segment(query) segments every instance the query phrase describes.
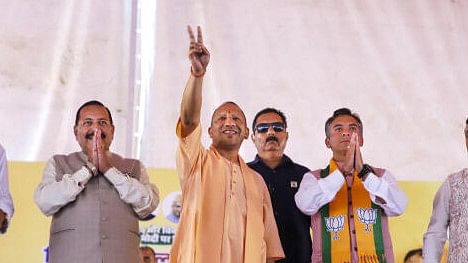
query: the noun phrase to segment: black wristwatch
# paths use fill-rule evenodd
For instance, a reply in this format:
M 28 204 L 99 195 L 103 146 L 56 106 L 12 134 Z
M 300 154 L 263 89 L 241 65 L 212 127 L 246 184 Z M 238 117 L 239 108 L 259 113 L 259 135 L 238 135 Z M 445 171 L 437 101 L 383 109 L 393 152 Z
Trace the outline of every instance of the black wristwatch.
M 358 174 L 357 176 L 362 180 L 363 178 L 365 179 L 369 173 L 373 172 L 373 170 L 371 166 L 367 164 L 364 164 L 361 170 Z

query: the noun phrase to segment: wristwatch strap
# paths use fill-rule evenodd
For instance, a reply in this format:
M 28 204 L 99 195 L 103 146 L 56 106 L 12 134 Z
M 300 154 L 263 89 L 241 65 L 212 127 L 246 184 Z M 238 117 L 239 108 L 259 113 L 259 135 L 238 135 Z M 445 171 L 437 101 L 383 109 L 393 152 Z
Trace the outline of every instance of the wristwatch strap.
M 367 164 L 364 164 L 361 170 L 358 174 L 357 176 L 361 179 L 366 178 L 369 173 L 373 172 L 373 170 L 371 166 Z

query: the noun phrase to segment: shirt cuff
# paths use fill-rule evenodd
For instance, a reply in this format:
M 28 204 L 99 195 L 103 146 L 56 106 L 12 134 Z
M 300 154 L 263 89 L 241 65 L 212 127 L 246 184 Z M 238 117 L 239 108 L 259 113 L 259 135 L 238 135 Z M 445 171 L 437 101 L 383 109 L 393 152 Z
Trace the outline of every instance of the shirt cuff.
M 343 184 L 345 180 L 345 179 L 342 173 L 337 169 L 333 173 L 319 181 L 325 182 L 324 186 L 326 187 L 328 191 L 335 193 L 339 191 Z
M 370 172 L 367 176 L 367 177 L 363 182 L 367 189 L 372 192 L 373 191 L 374 191 L 378 188 L 380 184 L 380 180 L 375 174 L 371 173 Z
M 89 170 L 89 168 L 85 166 L 84 165 L 81 169 L 76 172 L 73 176 L 75 180 L 79 186 L 84 188 L 86 184 L 92 176 L 91 170 Z
M 88 161 L 87 161 L 85 165 L 86 168 L 88 168 L 92 175 L 96 175 L 98 172 L 98 170 L 96 166 L 92 163 Z
M 123 184 L 129 181 L 129 176 L 126 175 L 122 173 L 117 169 L 114 167 L 110 167 L 104 174 L 104 175 L 114 186 Z

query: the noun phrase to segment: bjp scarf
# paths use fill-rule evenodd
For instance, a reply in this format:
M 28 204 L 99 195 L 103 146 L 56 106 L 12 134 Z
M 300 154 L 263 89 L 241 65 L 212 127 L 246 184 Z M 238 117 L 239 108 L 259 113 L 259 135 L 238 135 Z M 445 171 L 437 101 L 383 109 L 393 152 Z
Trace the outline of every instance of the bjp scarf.
M 362 180 L 357 175 L 354 171 L 352 187 L 348 188 L 346 181 L 337 194 L 334 200 L 320 209 L 322 226 L 322 257 L 323 263 L 351 263 L 351 251 L 356 248 L 351 247 L 349 220 L 354 220 L 358 259 L 360 263 L 385 263 L 384 245 L 381 222 L 382 209 L 371 201 L 368 191 L 364 187 Z M 332 159 L 327 167 L 321 171 L 321 178 L 326 177 L 337 169 L 336 162 Z M 348 205 L 351 204 L 352 210 L 352 214 L 348 217 Z

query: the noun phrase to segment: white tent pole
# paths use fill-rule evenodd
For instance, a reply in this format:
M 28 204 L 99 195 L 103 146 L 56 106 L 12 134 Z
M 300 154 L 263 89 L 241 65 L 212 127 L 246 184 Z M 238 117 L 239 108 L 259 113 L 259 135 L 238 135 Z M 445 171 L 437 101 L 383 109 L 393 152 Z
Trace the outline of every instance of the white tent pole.
M 135 157 L 134 146 L 134 129 L 136 120 L 135 117 L 136 116 L 135 111 L 135 103 L 136 93 L 138 89 L 136 85 L 137 81 L 137 63 L 140 63 L 137 60 L 137 39 L 140 36 L 137 36 L 138 24 L 138 15 L 139 11 L 138 8 L 140 0 L 132 0 L 131 3 L 130 19 L 131 25 L 130 24 L 129 43 L 129 73 L 127 109 L 128 109 L 127 124 L 125 155 L 128 157 Z

